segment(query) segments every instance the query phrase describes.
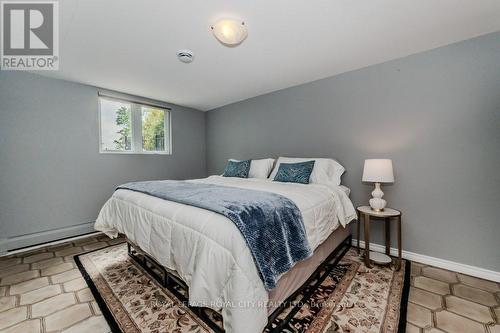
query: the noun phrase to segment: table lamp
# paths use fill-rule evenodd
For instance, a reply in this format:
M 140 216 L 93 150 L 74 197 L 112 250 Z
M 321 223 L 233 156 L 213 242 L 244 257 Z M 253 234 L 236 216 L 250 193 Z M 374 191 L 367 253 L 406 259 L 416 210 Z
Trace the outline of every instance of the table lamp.
M 375 211 L 383 211 L 386 206 L 386 200 L 382 199 L 384 194 L 381 189 L 381 183 L 394 183 L 394 178 L 393 171 L 392 160 L 388 159 L 367 159 L 364 163 L 364 167 L 362 179 L 363 182 L 371 182 L 375 183 L 375 188 L 372 192 L 372 197 L 369 201 L 371 209 Z

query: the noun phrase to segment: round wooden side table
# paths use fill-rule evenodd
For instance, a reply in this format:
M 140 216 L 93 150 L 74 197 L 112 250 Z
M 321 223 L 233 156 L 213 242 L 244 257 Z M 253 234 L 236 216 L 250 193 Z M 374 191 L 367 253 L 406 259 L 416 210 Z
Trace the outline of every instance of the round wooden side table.
M 375 221 L 380 220 L 384 220 L 385 246 L 385 253 L 388 257 L 390 254 L 390 247 L 391 243 L 390 238 L 390 225 L 391 219 L 395 219 L 397 222 L 398 254 L 398 258 L 396 267 L 398 271 L 401 267 L 402 253 L 402 238 L 401 233 L 402 223 L 401 219 L 402 213 L 396 209 L 386 208 L 382 211 L 373 211 L 370 206 L 360 206 L 356 208 L 358 213 L 357 232 L 357 247 L 358 255 L 360 252 L 360 229 L 361 217 L 363 217 L 364 225 L 365 258 L 365 265 L 369 268 L 371 268 L 370 251 L 370 224 L 371 220 Z M 393 260 L 389 258 L 389 264 Z M 378 252 L 377 255 L 381 255 Z M 371 219 L 371 217 L 375 218 Z

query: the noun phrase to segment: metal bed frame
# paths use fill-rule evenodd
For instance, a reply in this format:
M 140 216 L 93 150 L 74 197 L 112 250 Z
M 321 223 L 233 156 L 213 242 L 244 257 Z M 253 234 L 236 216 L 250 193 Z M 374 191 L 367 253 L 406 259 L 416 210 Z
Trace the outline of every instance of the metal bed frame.
M 281 332 L 284 327 L 295 315 L 299 311 L 301 307 L 313 294 L 351 247 L 352 236 L 350 235 L 343 240 L 317 268 L 305 282 L 301 287 L 300 287 L 281 304 L 268 318 L 268 323 L 265 329 L 268 329 L 270 333 L 274 333 Z M 178 291 L 178 287 L 188 291 L 188 287 L 184 281 L 169 271 L 127 238 L 127 247 L 129 256 L 159 282 L 162 286 L 166 288 L 217 333 L 222 333 L 224 332 L 206 313 L 201 307 L 195 307 L 189 306 L 187 297 Z M 274 321 L 282 312 L 291 307 L 291 309 L 287 315 L 280 324 L 273 328 L 272 325 Z M 296 302 L 295 298 L 301 293 L 303 293 L 302 298 Z

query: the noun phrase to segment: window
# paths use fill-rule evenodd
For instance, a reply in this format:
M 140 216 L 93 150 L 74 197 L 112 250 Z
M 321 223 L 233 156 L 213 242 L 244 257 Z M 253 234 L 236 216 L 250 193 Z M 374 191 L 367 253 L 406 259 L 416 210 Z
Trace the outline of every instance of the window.
M 166 108 L 108 97 L 99 96 L 100 142 L 100 153 L 121 153 L 170 154 L 171 150 L 170 111 Z
M 165 151 L 165 110 L 156 108 L 141 106 L 141 113 L 142 135 L 142 144 L 143 150 L 151 152 L 152 151 Z
M 103 98 L 100 98 L 100 113 L 101 135 L 101 150 L 104 151 L 124 152 L 128 151 L 131 152 L 132 146 L 132 112 L 131 114 L 132 104 Z

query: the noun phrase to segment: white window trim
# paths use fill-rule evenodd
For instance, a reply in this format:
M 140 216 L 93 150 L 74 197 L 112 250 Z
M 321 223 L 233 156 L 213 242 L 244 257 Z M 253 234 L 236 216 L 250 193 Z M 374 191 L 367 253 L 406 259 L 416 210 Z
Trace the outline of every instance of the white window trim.
M 167 107 L 163 107 L 158 105 L 151 105 L 147 103 L 142 103 L 139 101 L 131 101 L 124 98 L 114 97 L 106 95 L 98 95 L 98 116 L 99 138 L 99 153 L 103 154 L 148 155 L 172 155 L 172 140 L 171 109 Z M 119 102 L 130 105 L 132 126 L 131 127 L 131 138 L 132 136 L 131 150 L 128 151 L 124 150 L 103 150 L 101 118 L 101 106 L 100 99 L 105 99 Z M 142 143 L 142 106 L 160 109 L 164 111 L 164 130 L 167 135 L 165 137 L 165 151 L 149 151 L 143 150 Z

